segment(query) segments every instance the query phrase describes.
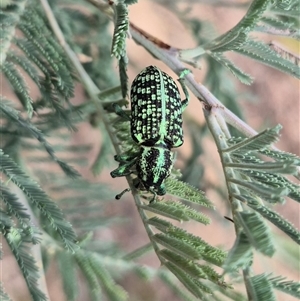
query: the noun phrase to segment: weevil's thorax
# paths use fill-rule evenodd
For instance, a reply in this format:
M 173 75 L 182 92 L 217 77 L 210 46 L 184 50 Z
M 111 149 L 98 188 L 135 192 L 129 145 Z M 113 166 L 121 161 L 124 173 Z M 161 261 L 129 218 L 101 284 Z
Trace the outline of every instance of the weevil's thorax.
M 181 146 L 183 142 L 182 119 L 182 106 L 180 94 L 177 86 L 175 82 L 171 77 L 154 66 L 149 66 L 139 73 L 133 82 L 131 88 L 131 134 L 134 141 L 140 145 L 153 146 L 164 142 L 170 148 Z
M 146 190 L 155 192 L 159 195 L 164 195 L 166 192 L 163 183 L 166 178 L 169 177 L 172 168 L 173 162 L 173 155 L 169 149 L 161 147 L 144 147 L 142 146 L 138 157 L 136 163 L 136 168 L 138 177 L 141 182 Z

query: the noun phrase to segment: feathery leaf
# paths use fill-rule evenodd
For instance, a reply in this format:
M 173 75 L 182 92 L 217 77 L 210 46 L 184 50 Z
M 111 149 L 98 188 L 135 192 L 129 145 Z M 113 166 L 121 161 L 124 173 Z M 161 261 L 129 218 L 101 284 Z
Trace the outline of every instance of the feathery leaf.
M 144 205 L 138 206 L 141 208 L 155 213 L 161 215 L 180 221 L 188 221 L 191 219 L 200 222 L 204 224 L 208 224 L 210 223 L 210 219 L 203 214 L 202 214 L 191 208 L 179 202 L 167 201 L 163 201 L 165 202 L 160 202 L 150 203 L 148 206 Z
M 244 211 L 242 212 L 238 212 L 235 216 L 235 221 L 237 221 L 239 225 L 243 226 L 243 233 L 247 236 L 248 240 L 252 246 L 265 255 L 271 257 L 275 252 L 275 248 L 271 238 L 270 230 L 264 222 L 262 218 L 255 212 L 248 212 Z
M 252 249 L 249 241 L 245 233 L 244 232 L 240 232 L 237 237 L 235 241 L 234 245 L 228 254 L 227 258 L 224 263 L 223 267 L 225 271 L 230 272 L 240 268 L 243 268 L 248 266 L 251 265 L 251 264 L 253 257 Z
M 260 214 L 265 218 L 271 222 L 281 230 L 293 239 L 296 243 L 300 244 L 300 232 L 288 221 L 278 214 L 278 213 L 263 205 L 253 198 L 249 196 L 239 196 L 238 199 L 242 201 L 248 205 L 250 207 Z
M 15 257 L 26 282 L 30 293 L 34 301 L 47 301 L 47 297 L 45 295 L 38 287 L 38 276 L 39 278 L 38 272 L 39 270 L 36 263 L 35 259 L 31 256 L 29 248 L 22 242 L 21 237 L 19 233 L 17 233 L 18 230 L 11 228 L 9 232 L 5 237 L 8 244 L 11 250 Z
M 10 102 L 0 98 L 1 99 L 0 104 L 0 109 L 7 117 L 11 121 L 17 124 L 17 127 L 20 127 L 24 131 L 26 131 L 35 138 L 43 145 L 45 149 L 54 161 L 57 162 L 64 172 L 69 176 L 73 178 L 80 176 L 78 172 L 74 168 L 70 166 L 66 163 L 57 158 L 53 149 L 47 141 L 41 131 L 37 128 L 30 122 L 24 119 L 20 116 L 20 112 L 16 110 L 11 106 Z
M 274 288 L 279 290 L 285 293 L 300 299 L 300 283 L 298 282 L 291 281 L 285 280 L 285 277 L 279 276 L 275 277 L 268 277 L 268 279 Z
M 299 79 L 300 77 L 300 69 L 297 65 L 293 63 L 288 60 L 281 57 L 273 50 L 262 42 L 252 40 L 248 40 L 243 46 L 243 47 L 236 50 L 239 53 L 249 57 L 260 62 L 264 64 L 272 67 L 286 73 Z
M 109 300 L 116 301 L 124 301 L 128 300 L 128 295 L 126 291 L 119 285 L 117 285 L 107 270 L 97 258 L 96 256 L 92 255 L 89 259 L 90 264 L 96 275 L 101 282 L 102 285 L 108 296 Z
M 113 37 L 111 53 L 119 60 L 126 55 L 126 41 L 127 33 L 129 28 L 128 11 L 128 6 L 120 1 L 117 5 L 113 6 L 115 7 L 115 27 Z
M 58 265 L 63 284 L 63 289 L 67 300 L 70 301 L 76 301 L 78 296 L 78 286 L 75 267 L 74 260 L 73 256 L 69 253 L 63 251 L 61 252 L 57 252 L 56 254 L 56 258 L 58 262 Z
M 167 192 L 172 195 L 179 197 L 184 200 L 194 203 L 198 204 L 205 207 L 214 209 L 214 205 L 211 202 L 204 194 L 204 193 L 195 187 L 179 180 L 170 177 L 166 179 L 165 183 Z
M 253 78 L 248 74 L 244 72 L 235 65 L 220 52 L 208 52 L 209 55 L 214 59 L 221 64 L 226 68 L 239 80 L 244 84 L 249 85 L 253 82 Z
M 40 211 L 43 216 L 45 216 L 49 223 L 53 228 L 60 235 L 63 242 L 66 248 L 73 252 L 79 247 L 76 244 L 76 236 L 70 224 L 63 218 L 63 214 L 57 206 L 46 194 L 38 185 L 36 182 L 29 178 L 9 156 L 5 154 L 0 149 L 0 162 L 1 160 L 0 170 L 14 183 L 22 190 L 29 199 Z
M 267 129 L 260 133 L 250 138 L 245 139 L 233 145 L 226 149 L 221 150 L 227 152 L 234 152 L 241 151 L 245 152 L 250 151 L 256 151 L 261 150 L 270 145 L 278 141 L 279 137 L 279 132 L 282 128 L 281 124 L 276 126 L 276 127 L 269 129 Z M 235 141 L 233 140 L 229 140 L 229 142 Z
M 266 274 L 260 274 L 247 279 L 247 290 L 249 291 L 250 295 L 254 301 L 262 301 L 260 300 L 269 301 L 276 301 L 276 299 L 273 290 L 272 285 L 268 279 Z
M 160 234 L 156 234 L 151 237 L 151 241 L 152 240 L 168 249 L 175 253 L 176 253 L 185 258 L 188 260 L 193 260 L 201 258 L 198 252 L 194 247 L 187 243 L 177 238 L 161 233 Z

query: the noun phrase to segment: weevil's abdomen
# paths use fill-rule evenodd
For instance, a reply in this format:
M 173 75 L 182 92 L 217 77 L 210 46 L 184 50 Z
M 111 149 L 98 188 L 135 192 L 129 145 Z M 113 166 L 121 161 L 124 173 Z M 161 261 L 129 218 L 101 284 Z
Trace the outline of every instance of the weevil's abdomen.
M 154 66 L 149 66 L 139 73 L 132 83 L 131 90 L 131 134 L 134 141 L 140 145 L 151 146 L 164 143 L 168 149 L 182 145 L 183 141 L 182 120 L 182 106 L 180 94 L 177 86 L 175 82 L 171 77 Z

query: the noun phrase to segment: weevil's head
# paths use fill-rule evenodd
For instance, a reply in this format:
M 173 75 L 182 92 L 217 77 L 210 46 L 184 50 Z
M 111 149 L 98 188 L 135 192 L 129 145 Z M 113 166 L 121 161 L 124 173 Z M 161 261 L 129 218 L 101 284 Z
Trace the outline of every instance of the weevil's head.
M 170 174 L 172 168 L 173 162 L 173 155 L 169 149 L 162 147 L 151 147 L 141 146 L 141 150 L 136 162 L 136 168 L 138 177 L 143 186 L 146 190 L 158 195 L 163 195 L 167 193 L 165 188 L 164 181 Z

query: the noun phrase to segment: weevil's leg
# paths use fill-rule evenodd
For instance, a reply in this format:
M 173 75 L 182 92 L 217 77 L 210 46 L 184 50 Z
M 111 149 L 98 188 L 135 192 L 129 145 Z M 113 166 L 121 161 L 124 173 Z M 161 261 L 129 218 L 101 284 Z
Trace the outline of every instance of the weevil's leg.
M 114 157 L 115 161 L 122 163 L 125 163 L 130 162 L 136 158 L 138 154 L 137 152 L 136 154 L 130 155 L 115 155 Z
M 129 169 L 135 164 L 136 160 L 133 160 L 126 163 L 120 163 L 119 167 L 111 172 L 110 174 L 112 178 L 125 176 L 130 174 L 133 172 Z
M 153 195 L 153 196 L 149 202 L 151 204 L 153 204 L 155 202 L 157 194 L 155 191 L 151 190 L 149 191 L 154 194 Z
M 185 83 L 184 85 L 185 76 L 192 72 L 188 69 L 184 69 L 180 74 L 178 80 L 185 95 L 186 99 L 182 101 L 182 111 L 184 111 L 188 105 L 190 98 L 189 93 L 187 89 Z
M 112 104 L 114 110 L 116 114 L 130 121 L 131 119 L 129 118 L 131 117 L 126 114 L 126 113 L 118 104 L 114 103 L 115 104 Z
M 125 193 L 130 191 L 131 189 L 130 188 L 126 188 L 126 189 L 122 191 L 122 192 L 115 196 L 115 199 L 119 199 L 117 200 L 121 199 L 121 198 Z

